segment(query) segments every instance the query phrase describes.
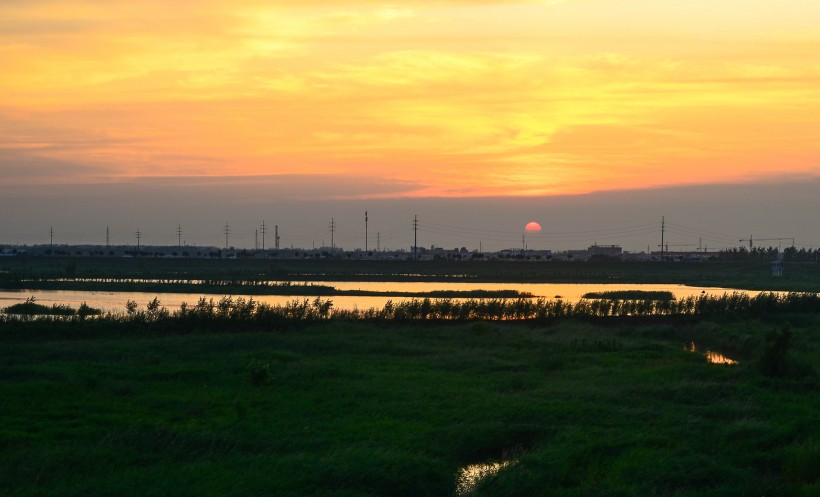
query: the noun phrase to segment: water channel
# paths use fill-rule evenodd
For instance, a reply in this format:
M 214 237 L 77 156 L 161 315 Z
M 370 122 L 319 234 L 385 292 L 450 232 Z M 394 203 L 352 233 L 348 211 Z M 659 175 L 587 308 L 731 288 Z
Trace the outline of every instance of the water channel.
M 717 296 L 727 293 L 740 292 L 753 297 L 762 292 L 712 287 L 698 287 L 670 284 L 594 284 L 539 283 L 393 282 L 309 282 L 316 285 L 332 286 L 339 290 L 359 290 L 373 292 L 420 292 L 441 291 L 512 290 L 532 294 L 533 298 L 560 299 L 570 302 L 577 302 L 588 292 L 639 290 L 644 291 L 668 291 L 677 299 L 706 294 Z M 130 300 L 136 301 L 141 308 L 156 297 L 169 310 L 177 309 L 181 303 L 195 304 L 201 297 L 219 300 L 224 294 L 97 291 L 48 290 L 1 290 L 0 295 L 0 309 L 22 302 L 33 296 L 37 303 L 49 306 L 53 304 L 66 304 L 76 308 L 83 303 L 106 312 L 124 312 L 126 303 Z M 330 299 L 335 309 L 355 309 L 382 308 L 387 301 L 399 302 L 419 297 L 373 296 L 345 296 L 322 297 L 324 301 Z M 256 301 L 274 305 L 282 305 L 292 301 L 315 297 L 288 295 L 247 295 L 235 294 L 234 297 L 252 298 Z

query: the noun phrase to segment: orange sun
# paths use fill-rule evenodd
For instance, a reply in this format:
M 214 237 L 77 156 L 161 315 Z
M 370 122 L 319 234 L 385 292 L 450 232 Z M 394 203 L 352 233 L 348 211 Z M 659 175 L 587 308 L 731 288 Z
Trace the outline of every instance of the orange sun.
M 542 228 L 540 224 L 537 222 L 532 221 L 534 222 L 529 222 L 525 227 L 525 231 L 528 232 L 540 232 Z

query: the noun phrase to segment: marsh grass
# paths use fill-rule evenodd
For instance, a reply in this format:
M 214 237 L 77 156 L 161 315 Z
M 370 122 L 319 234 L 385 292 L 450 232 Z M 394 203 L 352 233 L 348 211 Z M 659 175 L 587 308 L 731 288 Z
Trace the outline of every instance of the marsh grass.
M 44 323 L 21 323 L 27 334 L 0 335 L 0 413 L 0 494 L 15 496 L 52 495 L 244 495 L 453 496 L 459 467 L 507 458 L 514 447 L 516 463 L 479 482 L 472 495 L 580 495 L 798 495 L 816 489 L 818 386 L 797 378 L 763 376 L 753 362 L 734 367 L 710 365 L 703 356 L 682 350 L 681 343 L 694 340 L 730 343 L 739 332 L 748 334 L 750 354 L 761 354 L 773 325 L 755 320 L 662 324 L 598 324 L 567 318 L 552 324 L 521 325 L 515 322 L 421 323 L 318 321 L 300 326 L 234 333 L 180 330 L 123 322 L 124 330 L 68 336 L 44 333 Z M 807 362 L 818 361 L 817 319 L 807 326 L 792 326 L 790 355 Z M 54 322 L 49 325 L 88 330 L 105 322 Z
M 672 292 L 666 291 L 654 291 L 632 290 L 625 290 L 621 291 L 589 292 L 583 295 L 583 298 L 590 299 L 623 300 L 633 300 L 670 301 L 674 300 L 674 296 Z
M 382 308 L 356 309 L 334 309 L 331 299 L 295 299 L 283 305 L 270 305 L 250 298 L 225 296 L 218 300 L 203 297 L 194 305 L 183 303 L 178 310 L 170 311 L 155 297 L 142 310 L 136 301 L 127 302 L 125 314 L 108 313 L 93 320 L 102 325 L 153 325 L 168 328 L 178 327 L 192 329 L 215 327 L 235 328 L 240 327 L 303 326 L 311 323 L 327 321 L 400 323 L 421 322 L 522 321 L 543 324 L 569 318 L 618 322 L 649 320 L 655 318 L 699 321 L 705 318 L 735 320 L 739 318 L 775 318 L 786 315 L 809 316 L 820 314 L 820 294 L 806 293 L 761 293 L 755 296 L 735 292 L 718 296 L 703 295 L 677 300 L 581 300 L 574 303 L 556 300 L 521 298 L 509 299 L 499 298 L 455 300 L 451 299 L 414 299 L 398 302 L 388 301 Z M 10 314 L 8 310 L 0 319 L 13 323 L 20 314 Z M 77 312 L 68 307 L 62 316 L 72 317 Z M 18 305 L 37 305 L 32 302 Z

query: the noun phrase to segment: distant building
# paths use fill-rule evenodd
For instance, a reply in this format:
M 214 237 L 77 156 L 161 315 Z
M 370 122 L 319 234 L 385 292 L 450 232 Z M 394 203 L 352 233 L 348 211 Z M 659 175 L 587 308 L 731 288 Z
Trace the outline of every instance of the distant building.
M 590 255 L 605 255 L 609 256 L 618 257 L 623 253 L 622 247 L 618 245 L 596 245 L 589 246 L 587 250 Z

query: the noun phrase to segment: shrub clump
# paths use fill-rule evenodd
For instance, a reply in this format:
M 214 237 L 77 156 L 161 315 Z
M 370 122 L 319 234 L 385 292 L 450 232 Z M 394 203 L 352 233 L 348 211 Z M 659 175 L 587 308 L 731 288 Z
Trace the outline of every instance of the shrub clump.
M 24 303 L 17 303 L 4 309 L 6 314 L 29 316 L 46 315 L 55 316 L 72 316 L 77 314 L 77 310 L 66 304 L 55 304 L 48 306 L 36 303 L 36 297 L 32 296 L 26 299 Z
M 767 333 L 764 346 L 758 364 L 759 370 L 764 375 L 773 378 L 803 378 L 816 375 L 814 369 L 808 364 L 793 356 L 788 352 L 792 338 L 791 326 L 786 325 L 779 331 L 773 330 Z
M 260 361 L 256 359 L 251 359 L 251 360 L 246 367 L 246 371 L 250 382 L 253 386 L 262 386 L 271 384 L 273 381 L 273 375 L 270 363 Z

